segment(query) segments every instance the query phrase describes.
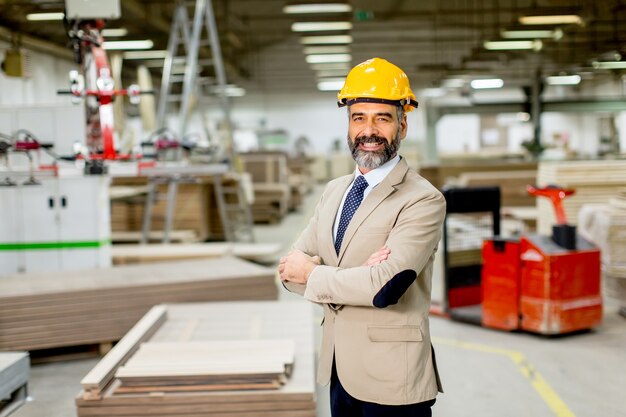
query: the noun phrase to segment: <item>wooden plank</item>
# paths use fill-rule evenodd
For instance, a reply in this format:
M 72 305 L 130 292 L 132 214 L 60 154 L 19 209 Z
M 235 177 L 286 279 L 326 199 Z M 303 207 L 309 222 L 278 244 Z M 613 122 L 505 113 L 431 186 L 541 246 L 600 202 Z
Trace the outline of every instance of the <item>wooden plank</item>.
M 112 288 L 132 287 L 148 284 L 171 283 L 174 279 L 178 282 L 191 281 L 220 280 L 239 277 L 249 277 L 274 275 L 275 270 L 247 262 L 233 257 L 225 257 L 218 259 L 196 260 L 153 264 L 131 265 L 108 268 L 78 271 L 70 271 L 24 274 L 19 274 L 3 277 L 0 281 L 0 301 L 7 298 L 34 294 L 39 295 L 57 293 L 66 293 L 70 290 L 88 290 Z
M 13 393 L 28 382 L 29 374 L 29 358 L 27 353 L 21 352 L 4 352 L 0 354 L 0 401 L 10 398 Z
M 216 242 L 212 243 L 186 244 L 165 244 L 143 245 L 113 245 L 111 249 L 112 257 L 114 264 L 123 264 L 170 261 L 185 259 L 208 258 L 222 257 L 228 255 L 233 255 L 245 259 L 252 260 L 256 260 L 266 256 L 277 255 L 282 248 L 282 245 L 271 243 L 229 243 Z
M 131 329 L 109 353 L 81 380 L 81 384 L 86 393 L 87 397 L 99 398 L 102 390 L 112 379 L 117 368 L 125 363 L 125 362 L 135 351 L 139 346 L 140 343 L 146 340 L 153 335 L 164 322 L 167 316 L 166 308 L 163 306 L 155 306 Z

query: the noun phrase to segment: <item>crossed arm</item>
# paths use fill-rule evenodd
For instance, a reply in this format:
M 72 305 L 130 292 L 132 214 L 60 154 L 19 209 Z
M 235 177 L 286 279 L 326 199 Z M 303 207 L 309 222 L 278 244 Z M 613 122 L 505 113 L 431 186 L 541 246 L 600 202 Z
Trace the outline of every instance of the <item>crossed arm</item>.
M 301 284 L 306 284 L 309 276 L 315 267 L 321 264 L 321 259 L 317 256 L 312 257 L 299 250 L 295 249 L 288 253 L 286 257 L 281 257 L 278 269 L 280 274 L 280 277 L 283 282 L 291 282 Z M 387 246 L 383 246 L 377 251 L 372 254 L 362 266 L 371 266 L 379 264 L 388 258 L 390 250 Z

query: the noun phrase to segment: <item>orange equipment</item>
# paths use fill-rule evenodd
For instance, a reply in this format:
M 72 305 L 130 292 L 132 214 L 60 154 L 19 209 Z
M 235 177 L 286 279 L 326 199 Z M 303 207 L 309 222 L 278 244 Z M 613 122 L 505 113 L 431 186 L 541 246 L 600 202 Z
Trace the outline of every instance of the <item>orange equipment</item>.
M 576 227 L 567 224 L 561 200 L 575 192 L 557 187 L 536 188 L 529 186 L 528 191 L 533 195 L 550 198 L 554 205 L 558 223 L 553 228 L 552 237 L 536 235 L 522 236 L 519 241 L 499 239 L 486 240 L 483 246 L 482 293 L 482 325 L 507 331 L 519 329 L 549 335 L 567 333 L 592 328 L 602 321 L 602 300 L 600 286 L 600 250 L 576 234 Z

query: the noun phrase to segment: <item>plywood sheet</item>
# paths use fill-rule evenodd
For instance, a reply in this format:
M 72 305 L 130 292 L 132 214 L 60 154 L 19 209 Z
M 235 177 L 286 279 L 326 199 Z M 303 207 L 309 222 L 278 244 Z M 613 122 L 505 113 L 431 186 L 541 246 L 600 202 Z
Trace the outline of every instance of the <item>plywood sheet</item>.
M 284 384 L 276 389 L 244 390 L 208 390 L 170 391 L 157 386 L 150 392 L 131 392 L 122 390 L 119 379 L 114 379 L 98 399 L 89 399 L 84 391 L 76 400 L 79 417 L 94 416 L 201 416 L 223 417 L 315 416 L 315 408 L 313 318 L 311 305 L 301 301 L 289 302 L 246 302 L 182 304 L 166 305 L 167 318 L 145 344 L 155 344 L 151 354 L 159 356 L 162 346 L 170 350 L 179 343 L 187 353 L 173 356 L 170 364 L 165 358 L 160 366 L 176 370 L 176 364 L 191 352 L 191 357 L 209 346 L 225 354 L 224 349 L 229 344 L 243 346 L 248 343 L 255 344 L 261 349 L 264 342 L 283 344 L 285 339 L 293 341 L 293 347 L 277 351 L 281 361 L 293 352 L 293 369 L 290 377 L 285 379 Z

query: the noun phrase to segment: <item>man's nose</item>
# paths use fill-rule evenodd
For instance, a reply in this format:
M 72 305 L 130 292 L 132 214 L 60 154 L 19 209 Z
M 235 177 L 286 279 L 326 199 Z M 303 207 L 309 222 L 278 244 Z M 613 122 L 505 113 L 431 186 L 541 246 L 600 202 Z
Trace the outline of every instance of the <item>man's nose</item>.
M 370 120 L 367 120 L 363 130 L 363 134 L 367 136 L 370 136 L 378 133 L 377 127 L 374 121 L 375 120 L 368 119 Z

